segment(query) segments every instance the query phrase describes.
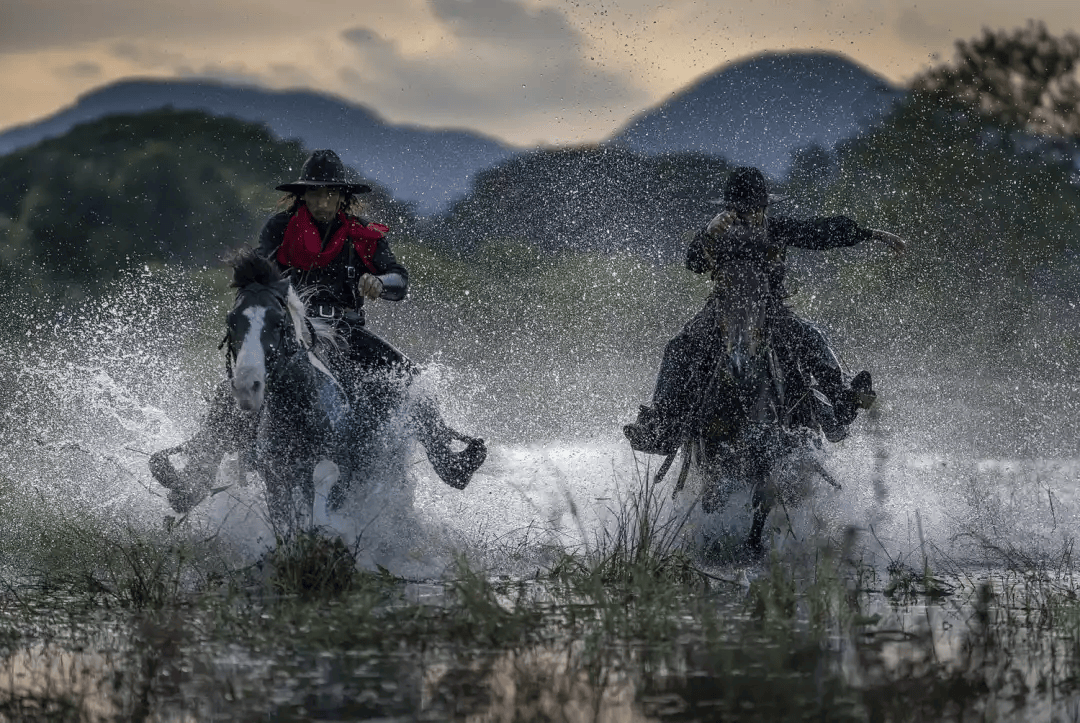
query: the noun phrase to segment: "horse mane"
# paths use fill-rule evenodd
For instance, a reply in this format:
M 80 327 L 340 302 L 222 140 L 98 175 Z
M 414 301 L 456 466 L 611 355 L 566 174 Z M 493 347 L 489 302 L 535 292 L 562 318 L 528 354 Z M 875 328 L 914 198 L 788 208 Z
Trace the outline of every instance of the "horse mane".
M 331 323 L 324 319 L 308 316 L 305 300 L 289 282 L 285 297 L 285 308 L 290 317 L 297 340 L 304 348 L 311 349 L 316 341 L 322 340 L 334 347 L 339 347 L 343 342 Z M 233 279 L 230 286 L 241 289 L 253 284 L 258 284 L 269 287 L 277 286 L 287 279 L 280 272 L 274 263 L 262 256 L 253 248 L 247 247 L 231 253 L 225 260 L 233 267 Z
M 283 279 L 282 275 L 270 260 L 260 255 L 256 249 L 249 247 L 235 251 L 224 260 L 233 267 L 233 279 L 230 285 L 235 288 L 243 288 L 251 284 L 257 283 L 266 286 L 271 286 Z
M 308 315 L 306 301 L 290 283 L 286 298 L 286 307 L 291 319 L 299 341 L 309 349 L 314 345 L 314 341 L 323 341 L 336 348 L 341 347 L 344 343 L 341 337 L 336 331 L 334 324 L 329 320 Z M 310 332 L 314 332 L 314 340 Z

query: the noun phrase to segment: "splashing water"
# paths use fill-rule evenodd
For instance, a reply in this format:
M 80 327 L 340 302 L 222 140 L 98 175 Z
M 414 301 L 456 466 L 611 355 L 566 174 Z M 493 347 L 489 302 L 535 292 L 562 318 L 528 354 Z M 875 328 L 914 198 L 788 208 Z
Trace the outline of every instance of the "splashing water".
M 157 528 L 172 513 L 147 467 L 147 454 L 183 441 L 193 433 L 211 390 L 224 373 L 217 345 L 228 292 L 203 277 L 148 270 L 125 277 L 100 298 L 73 309 L 25 310 L 28 331 L 23 346 L 4 350 L 0 365 L 6 395 L 0 452 L 0 478 L 22 505 L 52 505 L 77 511 L 102 527 Z M 407 440 L 338 513 L 327 513 L 321 488 L 314 521 L 357 543 L 362 563 L 415 579 L 439 576 L 460 549 L 531 573 L 533 544 L 590 546 L 642 480 L 651 478 L 661 458 L 635 456 L 607 415 L 599 415 L 587 436 L 502 442 L 490 430 L 515 425 L 514 409 L 498 407 L 501 380 L 486 389 L 483 375 L 444 359 L 426 364 L 419 385 L 436 393 L 452 426 L 487 437 L 491 455 L 464 492 L 442 485 L 416 444 Z M 1080 470 L 1074 455 L 1010 457 L 955 446 L 956 429 L 975 417 L 981 425 L 1003 423 L 992 408 L 952 421 L 926 420 L 941 403 L 921 379 L 883 379 L 878 384 L 884 400 L 880 413 L 856 421 L 851 439 L 831 449 L 825 464 L 844 486 L 839 492 L 820 482 L 805 504 L 773 513 L 774 545 L 803 545 L 819 534 L 835 538 L 850 526 L 864 531 L 865 555 L 879 562 L 925 554 L 977 564 L 1010 550 L 1030 556 L 1051 555 L 1071 544 L 1078 527 L 1075 489 Z M 237 477 L 235 460 L 226 459 L 219 474 L 220 492 L 201 504 L 187 521 L 201 535 L 216 535 L 250 560 L 274 543 L 259 483 Z M 551 409 L 589 420 L 591 396 L 579 393 L 590 369 L 598 370 L 593 391 L 626 400 L 627 420 L 648 391 L 640 385 L 641 373 L 611 374 L 612 361 L 578 354 L 547 376 L 528 377 Z M 735 496 L 721 524 L 691 507 L 695 498 L 692 486 L 663 512 L 669 519 L 685 520 L 688 541 L 725 526 L 744 530 L 749 521 L 746 496 Z M 14 519 L 4 544 L 17 546 L 21 523 Z M 657 499 L 668 500 L 675 475 L 670 473 Z M 522 419 L 523 430 L 536 421 Z

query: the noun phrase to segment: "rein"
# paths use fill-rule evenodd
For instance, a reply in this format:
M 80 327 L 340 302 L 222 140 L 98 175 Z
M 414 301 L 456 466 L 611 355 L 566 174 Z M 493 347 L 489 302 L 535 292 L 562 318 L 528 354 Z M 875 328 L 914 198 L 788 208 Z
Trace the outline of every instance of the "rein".
M 280 377 L 279 367 L 299 352 L 305 352 L 312 368 L 329 378 L 332 384 L 344 394 L 344 389 L 334 373 L 316 353 L 320 340 L 319 334 L 311 318 L 301 309 L 300 314 L 294 314 L 295 309 L 290 305 L 287 293 L 282 293 L 279 289 L 256 282 L 237 290 L 237 301 L 246 296 L 268 290 L 283 312 L 279 328 L 279 342 L 270 350 L 264 350 L 267 384 Z M 234 362 L 237 352 L 231 329 L 227 328 L 226 333 L 218 346 L 219 350 L 226 347 L 225 362 L 227 377 L 231 380 L 234 376 Z M 304 335 L 299 333 L 297 327 L 300 323 L 304 324 L 310 340 L 305 340 Z M 302 322 L 297 317 L 302 317 Z
M 264 291 L 269 292 L 284 312 L 280 337 L 280 345 L 271 352 L 266 353 L 267 368 L 274 366 L 279 358 L 283 355 L 287 356 L 300 349 L 312 351 L 318 340 L 312 321 L 305 315 L 304 319 L 312 341 L 310 346 L 296 340 L 286 327 L 291 322 L 291 316 L 288 312 L 288 302 L 286 297 L 275 288 L 258 283 L 252 283 L 237 291 L 236 296 L 237 300 L 246 295 L 255 294 Z M 235 342 L 233 338 L 231 329 L 227 328 L 226 332 L 218 346 L 218 351 L 226 347 L 225 362 L 227 375 L 230 380 L 233 376 L 233 361 L 237 353 L 234 349 Z

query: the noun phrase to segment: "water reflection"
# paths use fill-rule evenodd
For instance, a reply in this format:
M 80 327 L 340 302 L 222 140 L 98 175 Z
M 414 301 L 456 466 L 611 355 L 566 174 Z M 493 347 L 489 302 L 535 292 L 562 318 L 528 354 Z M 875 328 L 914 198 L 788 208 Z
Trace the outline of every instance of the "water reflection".
M 840 615 L 821 627 L 805 615 L 783 620 L 756 615 L 740 587 L 709 594 L 718 614 L 713 630 L 690 617 L 676 640 L 648 643 L 560 627 L 555 607 L 543 632 L 531 642 L 494 648 L 441 637 L 439 631 L 408 640 L 392 631 L 358 646 L 348 635 L 348 603 L 320 610 L 342 631 L 337 645 L 301 622 L 286 635 L 266 617 L 270 608 L 193 607 L 146 614 L 120 610 L 73 613 L 70 607 L 33 611 L 33 623 L 15 606 L 0 607 L 4 627 L 24 632 L 0 637 L 0 720 L 40 719 L 100 721 L 357 720 L 569 721 L 844 720 L 1075 720 L 1080 710 L 1080 608 L 1063 580 L 1044 580 L 1042 588 L 1009 572 L 949 581 L 954 594 L 934 599 L 864 593 L 856 616 L 839 626 Z M 439 586 L 413 588 L 412 599 L 440 606 Z

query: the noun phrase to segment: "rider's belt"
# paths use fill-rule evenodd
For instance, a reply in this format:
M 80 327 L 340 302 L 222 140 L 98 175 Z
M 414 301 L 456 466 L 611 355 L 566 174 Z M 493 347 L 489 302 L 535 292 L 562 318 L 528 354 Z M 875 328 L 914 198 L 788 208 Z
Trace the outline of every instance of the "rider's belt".
M 362 323 L 362 316 L 355 310 L 332 304 L 319 304 L 314 307 L 315 316 L 323 319 L 334 320 L 341 320 L 352 323 Z
M 333 320 L 343 318 L 346 311 L 343 307 L 331 304 L 320 304 L 314 307 L 315 315 L 320 318 Z

